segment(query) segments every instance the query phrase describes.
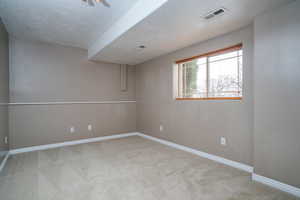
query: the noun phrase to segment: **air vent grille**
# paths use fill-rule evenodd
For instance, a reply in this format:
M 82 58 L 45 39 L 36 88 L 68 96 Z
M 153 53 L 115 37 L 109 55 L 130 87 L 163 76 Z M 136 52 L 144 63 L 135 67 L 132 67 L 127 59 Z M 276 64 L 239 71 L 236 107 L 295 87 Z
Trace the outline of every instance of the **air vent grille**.
M 226 10 L 225 8 L 221 8 L 214 10 L 210 12 L 203 17 L 205 20 L 208 20 L 213 18 L 217 16 L 220 16 L 224 14 Z

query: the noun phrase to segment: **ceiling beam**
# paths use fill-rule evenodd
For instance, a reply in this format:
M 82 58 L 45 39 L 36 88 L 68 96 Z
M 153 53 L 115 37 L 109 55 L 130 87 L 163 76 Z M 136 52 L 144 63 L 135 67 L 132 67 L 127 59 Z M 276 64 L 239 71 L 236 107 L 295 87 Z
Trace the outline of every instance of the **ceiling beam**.
M 114 41 L 129 30 L 131 28 L 144 19 L 168 1 L 169 0 L 139 0 L 133 7 L 129 9 L 129 11 L 114 24 L 102 35 L 96 40 L 94 44 L 89 47 L 88 52 L 88 59 L 91 60 L 95 60 L 96 57 L 103 49 Z

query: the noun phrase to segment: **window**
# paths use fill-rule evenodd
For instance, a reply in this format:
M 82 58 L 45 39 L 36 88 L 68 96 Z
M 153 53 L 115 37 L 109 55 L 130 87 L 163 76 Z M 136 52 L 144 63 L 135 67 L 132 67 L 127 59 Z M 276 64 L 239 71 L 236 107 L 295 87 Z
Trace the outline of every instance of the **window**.
M 176 67 L 178 79 L 176 81 L 178 84 L 176 99 L 178 100 L 217 99 L 234 99 L 238 100 L 242 98 L 243 70 L 243 58 L 242 43 L 234 46 L 212 52 L 186 59 L 182 60 L 176 62 Z

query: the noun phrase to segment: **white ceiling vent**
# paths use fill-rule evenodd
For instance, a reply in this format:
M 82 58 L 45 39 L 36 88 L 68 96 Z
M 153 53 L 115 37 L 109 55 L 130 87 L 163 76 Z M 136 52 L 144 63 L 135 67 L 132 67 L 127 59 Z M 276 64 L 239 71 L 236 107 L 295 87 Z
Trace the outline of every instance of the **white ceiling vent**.
M 211 11 L 202 17 L 206 20 L 207 20 L 217 17 L 222 16 L 227 11 L 226 9 L 222 7 L 223 8 L 219 8 L 215 10 Z

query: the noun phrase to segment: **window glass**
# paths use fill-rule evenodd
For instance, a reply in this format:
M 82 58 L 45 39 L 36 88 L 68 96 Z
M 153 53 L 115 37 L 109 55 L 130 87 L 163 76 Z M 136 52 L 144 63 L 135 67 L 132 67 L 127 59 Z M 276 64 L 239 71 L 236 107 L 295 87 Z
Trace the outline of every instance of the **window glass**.
M 229 50 L 218 54 L 214 53 L 210 56 L 202 57 L 184 62 L 180 63 L 178 69 L 180 70 L 178 74 L 180 74 L 179 80 L 179 92 L 178 96 L 182 98 L 219 98 L 242 97 L 242 93 L 243 65 L 243 53 L 242 49 L 237 49 L 235 46 L 234 50 Z

